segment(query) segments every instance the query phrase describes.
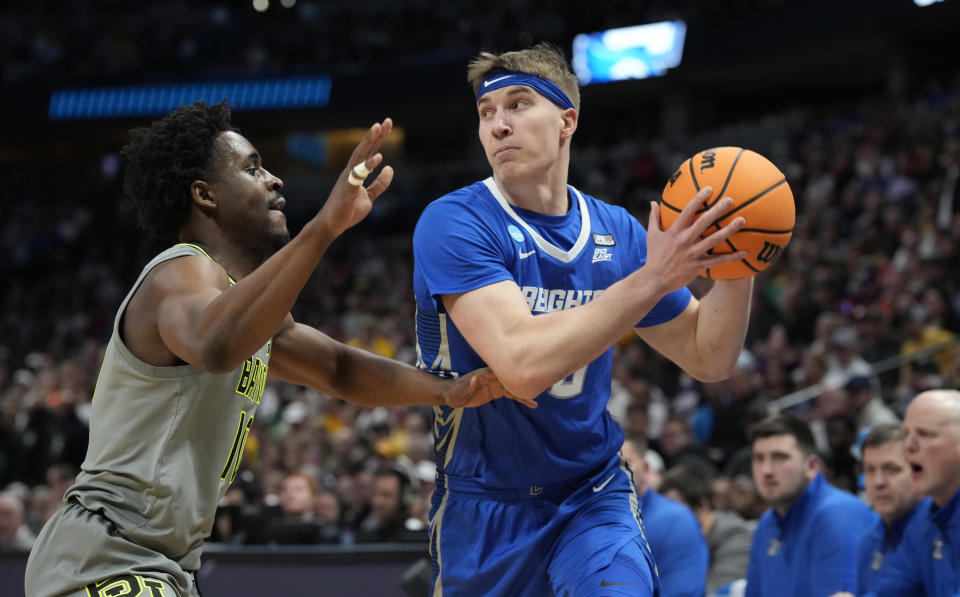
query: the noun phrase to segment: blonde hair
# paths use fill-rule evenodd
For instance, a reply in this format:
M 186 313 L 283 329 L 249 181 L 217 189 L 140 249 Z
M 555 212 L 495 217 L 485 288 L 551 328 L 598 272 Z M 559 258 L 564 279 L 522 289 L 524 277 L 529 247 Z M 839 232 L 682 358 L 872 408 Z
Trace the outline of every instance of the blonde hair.
M 530 48 L 498 54 L 483 52 L 469 62 L 467 78 L 473 89 L 475 96 L 483 81 L 495 73 L 505 71 L 516 71 L 536 75 L 551 81 L 567 94 L 575 109 L 579 112 L 580 106 L 580 96 L 578 83 L 560 49 L 554 45 L 546 42 L 542 42 Z
M 316 496 L 319 491 L 319 485 L 317 481 L 313 476 L 303 472 L 290 472 L 284 476 L 281 482 L 281 487 L 289 480 L 296 478 L 302 479 L 306 481 L 310 490 L 311 495 Z

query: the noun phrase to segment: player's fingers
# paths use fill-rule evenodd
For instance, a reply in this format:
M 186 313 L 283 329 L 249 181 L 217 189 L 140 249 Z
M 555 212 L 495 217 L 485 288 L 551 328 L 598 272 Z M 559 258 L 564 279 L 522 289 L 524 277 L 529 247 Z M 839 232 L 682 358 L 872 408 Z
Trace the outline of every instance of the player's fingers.
M 464 378 L 455 383 L 456 390 L 445 399 L 447 406 L 454 408 L 466 407 L 474 400 L 479 388 L 479 377 L 473 376 L 468 379 Z M 466 386 L 461 385 L 466 382 Z
M 382 154 L 378 153 L 359 163 L 352 168 L 344 171 L 347 175 L 347 181 L 349 185 L 356 187 L 360 187 L 372 171 L 382 162 L 383 158 Z
M 379 151 L 383 143 L 392 132 L 393 124 L 391 118 L 387 118 L 381 123 L 379 123 L 379 129 L 372 134 L 369 140 L 369 146 L 367 149 L 367 156 L 371 152 Z
M 384 157 L 379 153 L 375 153 L 374 155 L 370 156 L 355 166 L 353 170 L 354 171 L 358 174 L 362 174 L 362 172 L 356 172 L 358 170 L 365 169 L 368 174 L 382 163 Z M 364 178 L 367 174 L 363 174 Z
M 394 169 L 390 166 L 385 166 L 373 183 L 368 186 L 366 190 L 371 201 L 375 200 L 388 188 L 392 181 L 394 176 Z
M 711 254 L 705 257 L 699 264 L 702 269 L 706 269 L 716 267 L 724 264 L 736 262 L 746 259 L 748 254 L 747 251 L 742 250 L 733 253 Z
M 726 197 L 718 201 L 695 221 L 691 224 L 690 229 L 691 233 L 697 236 L 701 236 L 723 216 L 733 205 L 733 199 Z
M 382 124 L 382 131 L 380 139 L 381 144 L 392 132 L 393 124 L 392 119 L 388 117 L 389 118 L 385 118 Z
M 712 194 L 712 187 L 706 185 L 696 194 L 692 200 L 685 205 L 674 223 L 681 230 L 690 226 L 699 211 Z
M 538 407 L 538 403 L 533 400 L 529 399 L 521 398 L 511 398 L 514 400 L 521 403 L 530 408 L 534 409 Z
M 661 231 L 660 208 L 659 202 L 655 201 L 651 201 L 651 208 L 648 226 L 648 231 Z
M 743 228 L 746 219 L 738 217 L 731 222 L 714 232 L 704 237 L 693 246 L 694 253 L 702 253 L 724 242 Z
M 691 227 L 692 231 L 698 234 L 702 234 L 711 226 L 725 215 L 733 207 L 734 203 L 733 199 L 729 197 L 724 197 L 716 202 L 693 223 Z
M 348 168 L 349 168 L 364 160 L 373 150 L 374 139 L 378 137 L 382 131 L 382 125 L 379 123 L 374 123 L 366 132 L 361 140 L 354 149 L 348 162 Z
M 354 149 L 347 164 L 347 168 L 350 169 L 366 159 L 372 153 L 378 151 L 384 139 L 389 135 L 393 128 L 393 124 L 391 118 L 387 118 L 381 123 L 375 123 L 368 129 L 359 143 Z

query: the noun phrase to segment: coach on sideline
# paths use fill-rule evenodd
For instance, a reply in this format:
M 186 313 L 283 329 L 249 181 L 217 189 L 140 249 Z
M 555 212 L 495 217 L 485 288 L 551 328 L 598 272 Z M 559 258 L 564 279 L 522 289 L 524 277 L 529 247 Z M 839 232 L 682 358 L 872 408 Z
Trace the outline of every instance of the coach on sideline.
M 882 597 L 900 597 L 925 594 L 929 597 L 953 596 L 960 592 L 960 514 L 958 507 L 960 491 L 960 390 L 934 390 L 921 393 L 910 404 L 904 420 L 907 460 L 912 470 L 914 491 L 933 500 L 923 502 L 915 515 L 921 524 L 911 524 L 905 533 L 901 554 L 892 560 L 890 574 L 885 574 L 877 591 L 868 595 Z
M 872 527 L 878 517 L 859 498 L 829 485 L 820 473 L 813 435 L 805 422 L 790 414 L 775 414 L 760 423 L 751 431 L 753 476 L 760 496 L 772 507 L 761 516 L 753 538 L 747 575 L 746 597 L 821 597 L 840 591 L 854 591 L 857 586 L 857 552 L 865 529 Z
M 865 594 L 878 588 L 883 581 L 884 576 L 897 567 L 893 560 L 899 556 L 908 527 L 923 523 L 919 513 L 928 507 L 929 498 L 922 500 L 914 488 L 911 469 L 905 449 L 905 432 L 900 423 L 876 425 L 864 438 L 861 451 L 867 499 L 871 507 L 881 518 L 872 529 L 867 529 L 859 554 L 858 582 L 860 594 Z

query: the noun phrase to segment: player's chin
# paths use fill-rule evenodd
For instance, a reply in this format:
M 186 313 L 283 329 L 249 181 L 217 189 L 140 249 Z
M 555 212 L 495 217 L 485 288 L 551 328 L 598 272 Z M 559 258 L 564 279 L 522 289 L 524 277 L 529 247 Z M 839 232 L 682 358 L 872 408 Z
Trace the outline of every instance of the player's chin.
M 274 251 L 278 251 L 289 243 L 291 239 L 291 235 L 285 224 L 271 236 L 271 245 Z
M 519 177 L 523 174 L 524 169 L 520 163 L 515 160 L 508 160 L 496 159 L 490 162 L 495 176 L 499 180 L 507 180 Z

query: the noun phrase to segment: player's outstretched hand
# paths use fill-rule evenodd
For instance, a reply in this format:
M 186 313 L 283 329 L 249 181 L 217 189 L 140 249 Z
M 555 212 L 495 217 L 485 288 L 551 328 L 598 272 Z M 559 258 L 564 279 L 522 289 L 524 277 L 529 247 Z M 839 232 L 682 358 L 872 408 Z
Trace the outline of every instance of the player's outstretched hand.
M 741 216 L 702 239 L 703 233 L 733 207 L 733 200 L 728 197 L 723 198 L 715 203 L 697 218 L 697 213 L 712 194 L 712 187 L 704 187 L 683 209 L 672 225 L 666 231 L 661 228 L 660 207 L 657 202 L 652 202 L 647 239 L 647 268 L 667 285 L 667 291 L 672 291 L 688 284 L 704 269 L 741 260 L 747 256 L 746 251 L 713 255 L 710 250 L 719 245 L 743 227 L 745 221 Z
M 373 124 L 353 151 L 345 169 L 341 172 L 333 189 L 318 216 L 335 237 L 362 220 L 370 212 L 374 201 L 388 188 L 393 178 L 394 172 L 391 166 L 385 166 L 371 184 L 365 185 L 367 175 L 383 163 L 383 156 L 378 151 L 391 132 L 394 125 L 389 117 L 382 122 Z
M 531 408 L 538 408 L 535 400 L 516 398 L 508 394 L 498 378 L 489 368 L 483 368 L 474 371 L 446 385 L 450 389 L 444 397 L 446 405 L 454 408 L 465 407 L 477 407 L 496 399 L 506 397 L 517 401 Z

